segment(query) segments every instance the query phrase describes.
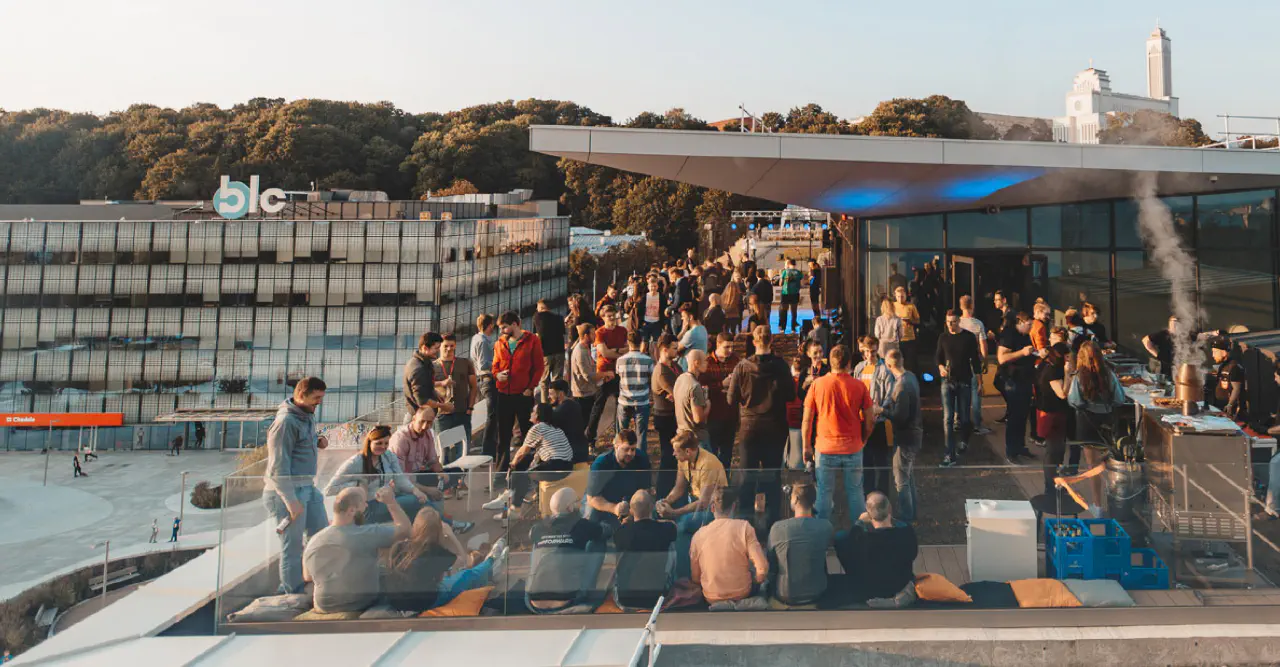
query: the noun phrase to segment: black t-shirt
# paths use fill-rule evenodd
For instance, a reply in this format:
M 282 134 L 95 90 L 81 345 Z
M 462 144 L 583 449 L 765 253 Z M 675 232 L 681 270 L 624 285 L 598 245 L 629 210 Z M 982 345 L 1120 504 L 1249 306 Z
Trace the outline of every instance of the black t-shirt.
M 556 314 L 549 311 L 539 311 L 533 316 L 534 329 L 541 341 L 544 356 L 556 354 L 563 354 L 565 350 L 565 333 L 564 320 Z
M 708 308 L 702 319 L 702 323 L 706 329 L 709 341 L 714 345 L 714 337 L 717 336 L 724 330 L 726 317 L 723 308 L 719 306 L 714 306 Z
M 1174 341 L 1173 336 L 1166 328 L 1147 335 L 1149 339 L 1158 352 L 1157 358 L 1164 368 L 1169 368 L 1172 366 L 1174 358 Z
M 576 400 L 566 399 L 553 408 L 551 424 L 564 432 L 573 450 L 575 463 L 589 461 L 591 460 L 589 444 L 585 434 L 585 422 L 581 406 Z
M 1000 365 L 1010 377 L 1020 382 L 1029 382 L 1033 379 L 1036 357 L 1032 355 L 1009 362 Z M 1017 352 L 1031 345 L 1030 335 L 1019 332 L 1015 326 L 1008 326 L 1000 336 L 998 345 L 1012 352 Z
M 845 572 L 849 573 L 857 596 L 862 599 L 875 598 L 890 598 L 898 594 L 913 578 L 913 564 L 918 554 L 917 538 L 912 527 L 902 523 L 890 528 L 876 529 L 858 521 L 852 529 L 835 540 L 836 554 Z
M 1104 343 L 1109 342 L 1107 336 L 1105 325 L 1100 321 L 1096 321 L 1092 324 L 1084 323 L 1083 326 L 1085 336 L 1100 345 Z
M 587 561 L 584 557 L 588 542 L 599 541 L 605 537 L 601 524 L 583 519 L 576 511 L 546 519 L 533 526 L 530 539 L 533 544 L 534 559 L 527 586 L 528 596 L 534 600 L 570 600 L 575 598 L 585 583 Z
M 436 606 L 439 585 L 444 575 L 456 561 L 457 556 L 440 545 L 434 545 L 421 555 L 405 570 L 394 569 L 383 575 L 382 588 L 391 607 L 403 611 L 425 611 Z
M 1212 404 L 1220 409 L 1224 408 L 1230 400 L 1231 392 L 1231 384 L 1237 382 L 1242 383 L 1246 382 L 1244 369 L 1237 361 L 1229 359 L 1221 364 L 1213 375 L 1209 379 L 1212 384 Z
M 938 366 L 948 367 L 948 378 L 955 383 L 970 382 L 974 376 L 974 371 L 980 360 L 980 350 L 976 336 L 970 332 L 962 329 L 956 335 L 945 331 L 939 335 L 936 356 L 936 362 Z
M 1038 370 L 1036 382 L 1037 409 L 1044 412 L 1055 413 L 1065 413 L 1068 409 L 1068 404 L 1065 398 L 1059 398 L 1052 388 L 1051 382 L 1055 380 L 1062 382 L 1065 378 L 1064 368 L 1046 362 Z
M 669 549 L 676 539 L 677 533 L 675 523 L 650 520 L 643 520 L 622 525 L 614 535 L 614 541 L 620 553 L 616 573 L 616 584 L 619 600 L 624 606 L 650 609 L 667 590 L 667 565 Z

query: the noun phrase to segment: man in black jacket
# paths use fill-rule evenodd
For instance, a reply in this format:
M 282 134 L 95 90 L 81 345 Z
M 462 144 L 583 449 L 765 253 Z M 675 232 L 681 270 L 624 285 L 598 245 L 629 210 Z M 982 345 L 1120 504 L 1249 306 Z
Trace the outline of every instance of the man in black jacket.
M 766 518 L 769 524 L 776 520 L 781 509 L 781 489 L 778 474 L 783 462 L 783 452 L 789 437 L 786 405 L 796 397 L 796 388 L 787 362 L 772 353 L 772 336 L 768 327 L 759 324 L 752 332 L 755 354 L 739 363 L 727 380 L 726 397 L 730 404 L 739 406 L 739 425 L 736 447 L 741 457 L 740 464 L 745 472 L 742 493 L 747 508 L 753 504 L 758 485 L 763 484 L 766 501 Z
M 545 299 L 540 299 L 537 303 L 537 311 L 533 317 L 534 330 L 541 340 L 541 346 L 544 359 L 544 371 L 535 393 L 539 402 L 548 402 L 551 383 L 564 377 L 566 353 L 564 321 L 562 317 L 551 311 Z
M 411 418 L 424 405 L 434 408 L 440 413 L 451 413 L 454 407 L 450 404 L 441 401 L 437 388 L 437 382 L 448 382 L 443 376 L 443 369 L 437 370 L 435 361 L 438 357 L 443 338 L 441 334 L 434 332 L 426 332 L 420 337 L 418 349 L 405 365 L 403 376 L 403 393 L 406 404 L 407 420 Z
M 766 270 L 761 269 L 759 275 L 759 279 L 750 289 L 751 293 L 756 295 L 762 308 L 764 314 L 771 327 L 772 315 L 772 307 L 774 296 L 773 286 L 771 280 Z
M 972 384 L 984 363 L 976 336 L 972 333 L 960 327 L 959 315 L 954 309 L 946 312 L 946 331 L 939 335 L 935 359 L 942 382 L 943 428 L 945 433 L 946 451 L 941 466 L 948 467 L 958 462 L 958 453 L 964 453 L 973 430 L 971 415 Z M 956 431 L 960 433 L 959 450 L 956 445 Z

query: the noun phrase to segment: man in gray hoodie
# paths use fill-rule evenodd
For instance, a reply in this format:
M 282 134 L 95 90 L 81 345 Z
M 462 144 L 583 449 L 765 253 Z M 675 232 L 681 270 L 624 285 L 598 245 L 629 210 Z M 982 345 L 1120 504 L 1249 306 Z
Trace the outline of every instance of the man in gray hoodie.
M 294 388 L 293 397 L 282 402 L 267 435 L 268 453 L 264 502 L 275 519 L 282 544 L 280 564 L 280 594 L 302 593 L 304 587 L 302 565 L 304 534 L 309 538 L 328 525 L 323 496 L 314 484 L 318 461 L 318 450 L 327 447 L 327 438 L 317 436 L 314 413 L 323 401 L 327 386 L 319 377 L 305 377 Z
M 915 374 L 905 369 L 903 354 L 898 350 L 891 350 L 886 356 L 886 365 L 895 378 L 892 394 L 878 407 L 893 425 L 895 450 L 892 465 L 899 506 L 896 516 L 904 522 L 911 523 L 916 520 L 916 492 L 913 474 L 915 458 L 921 449 L 923 433 L 919 384 Z

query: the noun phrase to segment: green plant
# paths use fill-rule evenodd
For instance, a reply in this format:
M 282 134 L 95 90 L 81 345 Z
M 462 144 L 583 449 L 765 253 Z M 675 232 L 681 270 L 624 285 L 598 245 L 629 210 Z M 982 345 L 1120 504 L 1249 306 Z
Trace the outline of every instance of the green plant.
M 208 481 L 200 481 L 194 488 L 191 494 L 190 501 L 193 506 L 202 509 L 218 509 L 222 507 L 222 486 L 212 486 Z

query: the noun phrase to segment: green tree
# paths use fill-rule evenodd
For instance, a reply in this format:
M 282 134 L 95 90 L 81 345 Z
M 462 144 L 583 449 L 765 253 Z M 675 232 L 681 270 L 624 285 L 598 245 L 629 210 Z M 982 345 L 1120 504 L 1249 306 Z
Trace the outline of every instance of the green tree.
M 1134 113 L 1116 113 L 1109 118 L 1107 127 L 1098 133 L 1099 144 L 1114 144 L 1191 147 L 1208 145 L 1213 141 L 1204 133 L 1200 123 L 1194 119 L 1179 119 L 1169 114 L 1150 110 L 1140 110 Z
M 989 140 L 998 138 L 995 129 L 970 110 L 965 102 L 940 95 L 935 95 L 922 99 L 898 98 L 880 103 L 857 127 L 859 133 L 881 136 L 926 137 Z
M 674 254 L 683 252 L 697 242 L 695 211 L 701 200 L 700 188 L 655 177 L 644 177 L 632 185 L 625 194 L 614 202 L 613 217 L 614 226 L 617 232 L 635 234 L 644 233 L 653 242 Z
M 1053 141 L 1052 129 L 1044 119 L 1035 119 L 1030 127 L 1019 123 L 1013 124 L 1005 133 L 1002 139 L 1006 141 L 1030 141 L 1049 142 Z
M 801 107 L 795 107 L 790 110 L 778 131 L 793 133 L 826 134 L 851 134 L 855 132 L 848 122 L 825 110 L 819 104 L 811 103 Z M 766 114 L 762 118 L 767 124 L 771 120 L 779 120 L 778 114 Z

